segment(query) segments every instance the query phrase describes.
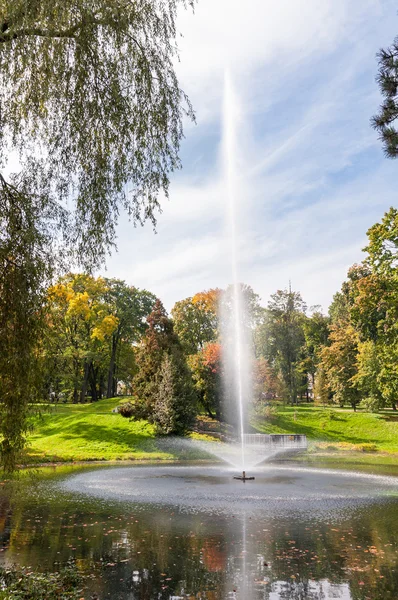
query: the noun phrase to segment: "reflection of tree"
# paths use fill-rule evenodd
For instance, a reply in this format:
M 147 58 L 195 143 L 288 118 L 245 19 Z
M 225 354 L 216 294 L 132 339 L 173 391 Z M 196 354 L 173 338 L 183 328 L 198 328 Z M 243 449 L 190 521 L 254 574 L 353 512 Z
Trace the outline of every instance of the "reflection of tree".
M 1 548 L 6 548 L 9 544 L 11 532 L 12 513 L 9 499 L 5 496 L 0 497 L 0 544 Z
M 225 570 L 226 562 L 226 553 L 222 546 L 222 541 L 218 538 L 211 538 L 206 540 L 202 550 L 203 561 L 205 566 L 209 572 L 219 572 Z

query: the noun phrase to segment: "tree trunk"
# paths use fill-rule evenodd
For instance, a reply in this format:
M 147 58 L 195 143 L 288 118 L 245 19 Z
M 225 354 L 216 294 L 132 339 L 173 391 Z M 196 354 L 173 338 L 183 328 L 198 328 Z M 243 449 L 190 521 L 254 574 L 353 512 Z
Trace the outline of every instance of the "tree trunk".
M 89 361 L 85 360 L 84 365 L 84 374 L 80 395 L 80 403 L 84 403 L 86 398 L 88 384 L 91 361 Z
M 89 375 L 91 394 L 91 401 L 95 403 L 98 399 L 97 388 L 97 380 L 98 366 L 95 370 L 92 363 L 90 364 Z
M 73 392 L 73 403 L 76 404 L 78 403 L 78 391 L 76 386 L 75 385 Z
M 107 387 L 107 397 L 110 398 L 114 396 L 115 386 L 115 374 L 116 360 L 116 356 L 118 341 L 118 335 L 116 332 L 112 337 L 112 344 L 111 355 L 108 372 Z
M 392 409 L 393 411 L 397 411 L 397 407 L 395 402 L 393 402 L 392 405 Z

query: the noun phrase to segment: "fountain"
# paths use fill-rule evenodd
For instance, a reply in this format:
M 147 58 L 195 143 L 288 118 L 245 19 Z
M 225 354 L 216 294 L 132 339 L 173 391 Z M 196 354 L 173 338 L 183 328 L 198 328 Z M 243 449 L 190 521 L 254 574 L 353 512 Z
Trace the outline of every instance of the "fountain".
M 223 312 L 222 323 L 225 353 L 225 374 L 227 395 L 237 407 L 237 428 L 239 432 L 241 475 L 233 478 L 244 482 L 256 478 L 246 476 L 247 460 L 247 444 L 255 445 L 259 448 L 267 448 L 269 456 L 285 450 L 306 449 L 307 445 L 305 436 L 258 436 L 245 433 L 245 420 L 248 410 L 248 402 L 251 395 L 251 380 L 250 373 L 251 346 L 246 325 L 247 319 L 247 310 L 245 305 L 244 290 L 239 279 L 239 254 L 240 234 L 237 224 L 242 222 L 242 217 L 239 213 L 239 199 L 245 195 L 242 186 L 242 179 L 238 174 L 245 171 L 240 163 L 237 140 L 238 125 L 240 118 L 239 104 L 236 97 L 229 72 L 226 71 L 224 85 L 223 129 L 223 159 L 229 241 L 231 262 L 232 286 L 232 300 Z
M 232 277 L 232 310 L 223 316 L 224 340 L 228 340 L 226 356 L 226 378 L 233 382 L 232 391 L 238 410 L 238 424 L 241 448 L 241 458 L 242 476 L 234 478 L 246 481 L 255 477 L 246 477 L 245 442 L 244 402 L 250 397 L 249 345 L 246 338 L 244 325 L 245 319 L 245 312 L 244 299 L 238 273 L 238 256 L 239 234 L 237 227 L 239 217 L 238 212 L 238 202 L 240 181 L 237 175 L 239 168 L 237 158 L 237 147 L 236 124 L 239 118 L 239 111 L 231 80 L 230 74 L 226 72 L 224 85 L 223 140 L 224 177 L 226 184 L 226 194 Z

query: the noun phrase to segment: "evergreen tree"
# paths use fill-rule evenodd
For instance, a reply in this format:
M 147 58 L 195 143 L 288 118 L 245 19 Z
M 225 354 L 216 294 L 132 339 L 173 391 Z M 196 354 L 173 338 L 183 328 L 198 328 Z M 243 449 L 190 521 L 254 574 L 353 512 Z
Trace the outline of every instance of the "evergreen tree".
M 385 49 L 381 49 L 377 55 L 379 67 L 378 74 L 376 79 L 379 85 L 380 90 L 384 98 L 379 113 L 372 118 L 372 125 L 379 133 L 383 144 L 385 153 L 388 158 L 396 158 L 398 155 L 398 132 L 396 126 L 396 122 L 398 118 L 398 36 L 389 48 Z
M 164 353 L 160 369 L 157 375 L 157 383 L 155 396 L 153 413 L 149 416 L 149 420 L 155 424 L 158 432 L 165 435 L 172 434 L 183 435 L 192 424 L 196 413 L 196 395 L 194 390 L 190 371 L 187 367 L 182 354 L 174 349 L 170 354 Z
M 159 431 L 167 433 L 185 430 L 191 420 L 194 392 L 191 374 L 187 366 L 180 341 L 174 331 L 172 320 L 168 317 L 161 301 L 157 300 L 153 309 L 148 318 L 148 329 L 138 349 L 136 359 L 138 371 L 133 383 L 133 390 L 137 398 L 136 405 L 136 416 L 159 424 Z M 162 385 L 163 377 L 166 379 Z M 158 411 L 160 416 L 158 421 Z

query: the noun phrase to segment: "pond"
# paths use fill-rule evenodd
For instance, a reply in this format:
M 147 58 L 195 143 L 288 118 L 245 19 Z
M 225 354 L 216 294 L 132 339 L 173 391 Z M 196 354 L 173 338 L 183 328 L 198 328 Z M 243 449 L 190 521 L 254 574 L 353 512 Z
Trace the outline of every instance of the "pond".
M 194 465 L 159 465 L 48 469 L 36 476 L 25 475 L 18 480 L 2 484 L 0 491 L 0 557 L 4 563 L 53 570 L 74 556 L 78 567 L 88 576 L 86 597 L 138 600 L 223 599 L 267 600 L 292 599 L 393 600 L 398 598 L 398 477 L 393 475 L 375 476 L 371 474 L 317 469 L 283 463 L 265 466 L 255 471 L 255 481 L 243 483 L 232 479 L 232 473 L 220 466 Z

